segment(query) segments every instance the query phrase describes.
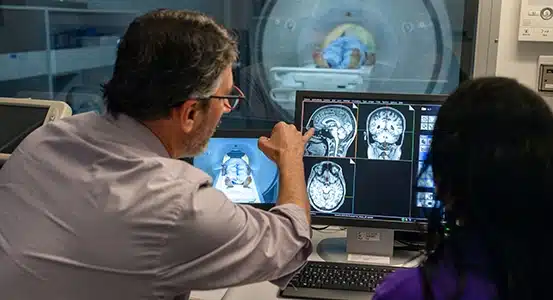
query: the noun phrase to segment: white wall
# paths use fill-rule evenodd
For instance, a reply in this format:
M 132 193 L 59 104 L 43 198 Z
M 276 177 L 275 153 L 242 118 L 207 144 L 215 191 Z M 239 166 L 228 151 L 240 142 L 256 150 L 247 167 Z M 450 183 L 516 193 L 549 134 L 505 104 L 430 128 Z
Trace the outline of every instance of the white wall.
M 497 59 L 496 75 L 515 78 L 524 84 L 536 90 L 537 74 L 537 64 L 538 56 L 543 55 L 553 55 L 553 43 L 518 42 L 518 31 L 521 0 L 502 0 L 501 14 L 499 32 L 499 39 Z M 550 99 L 550 104 L 553 104 L 553 99 Z

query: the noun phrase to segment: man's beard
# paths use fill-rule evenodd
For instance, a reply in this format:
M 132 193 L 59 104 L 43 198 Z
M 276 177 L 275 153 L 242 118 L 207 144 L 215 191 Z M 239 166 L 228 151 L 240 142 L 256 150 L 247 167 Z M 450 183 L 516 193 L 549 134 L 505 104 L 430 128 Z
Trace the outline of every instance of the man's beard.
M 217 124 L 213 125 L 210 124 L 210 120 L 207 120 L 198 126 L 198 130 L 190 135 L 190 138 L 186 142 L 183 153 L 182 157 L 192 157 L 198 155 L 202 153 L 206 150 L 209 140 L 213 135 L 217 127 Z

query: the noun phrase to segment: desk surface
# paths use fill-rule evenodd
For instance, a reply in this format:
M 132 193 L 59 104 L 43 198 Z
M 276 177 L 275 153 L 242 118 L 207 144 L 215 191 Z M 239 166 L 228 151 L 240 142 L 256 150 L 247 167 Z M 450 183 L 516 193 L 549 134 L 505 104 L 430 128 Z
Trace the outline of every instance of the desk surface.
M 277 299 L 278 291 L 278 287 L 268 282 L 262 282 L 228 289 L 224 290 L 211 291 L 198 293 L 199 292 L 193 292 L 191 297 L 203 300 L 260 300 L 258 299 L 270 300 Z M 331 227 L 330 229 L 320 232 L 316 231 L 313 235 L 313 242 L 315 249 L 321 240 L 329 238 L 341 238 L 346 236 L 346 231 Z M 419 262 L 410 259 L 417 253 L 409 252 L 402 252 L 394 265 L 399 266 L 414 266 Z M 309 258 L 310 261 L 321 261 L 323 260 L 315 250 L 314 252 Z M 408 265 L 404 263 L 410 261 Z
M 233 288 L 209 291 L 203 291 L 201 292 L 193 291 L 191 295 L 191 300 L 215 300 L 244 299 L 249 299 L 256 300 L 260 299 L 255 295 L 263 295 L 263 299 L 277 299 L 278 287 L 268 282 L 262 282 L 260 283 L 252 284 Z M 346 237 L 346 231 L 339 228 L 332 228 L 324 231 L 314 231 L 312 241 L 315 249 L 320 241 L 327 238 L 338 237 Z M 312 261 L 322 261 L 322 258 L 314 251 L 308 259 Z

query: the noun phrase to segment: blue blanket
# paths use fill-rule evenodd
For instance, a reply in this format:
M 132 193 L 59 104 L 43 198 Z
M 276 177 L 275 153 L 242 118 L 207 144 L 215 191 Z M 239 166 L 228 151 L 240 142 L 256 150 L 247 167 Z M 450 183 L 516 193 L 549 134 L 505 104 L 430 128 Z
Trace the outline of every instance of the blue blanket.
M 366 63 L 368 49 L 367 45 L 363 44 L 360 40 L 354 37 L 348 36 L 342 36 L 337 39 L 328 45 L 327 47 L 323 49 L 322 54 L 323 57 L 327 62 L 331 68 L 338 69 L 347 69 L 350 63 L 352 54 L 355 49 L 359 49 L 361 54 L 360 61 L 358 65 L 354 66 L 354 68 L 359 68 Z

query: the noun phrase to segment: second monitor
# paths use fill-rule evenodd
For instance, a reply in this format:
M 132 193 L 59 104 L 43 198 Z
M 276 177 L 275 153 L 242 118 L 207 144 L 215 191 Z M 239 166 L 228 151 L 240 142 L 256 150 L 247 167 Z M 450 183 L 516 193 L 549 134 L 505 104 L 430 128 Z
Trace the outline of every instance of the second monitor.
M 417 223 L 425 223 L 425 210 L 440 205 L 435 196 L 431 168 L 420 176 L 432 138 L 432 132 L 439 109 L 446 96 L 430 95 L 422 95 L 320 92 L 301 91 L 297 93 L 296 112 L 296 126 L 304 132 L 311 128 L 315 128 L 315 135 L 307 143 L 304 158 L 309 200 L 311 204 L 314 222 L 335 225 L 388 228 L 402 230 L 416 230 L 420 228 Z

